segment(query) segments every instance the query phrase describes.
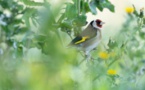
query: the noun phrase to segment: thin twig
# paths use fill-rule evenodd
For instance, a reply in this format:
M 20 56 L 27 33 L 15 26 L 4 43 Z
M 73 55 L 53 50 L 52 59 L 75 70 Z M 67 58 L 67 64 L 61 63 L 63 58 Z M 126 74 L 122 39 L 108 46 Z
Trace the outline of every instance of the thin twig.
M 118 57 L 118 58 L 112 61 L 108 66 L 109 67 L 116 61 L 121 57 Z
M 98 75 L 92 80 L 93 82 L 100 77 L 100 75 Z
M 80 13 L 80 0 L 78 0 L 78 16 Z
M 78 64 L 79 65 L 83 63 L 86 59 L 86 58 L 82 59 Z
M 70 33 L 68 32 L 67 31 L 68 36 L 72 39 L 73 39 Z
M 57 30 L 56 33 L 58 37 L 59 38 L 62 45 L 63 47 L 64 45 L 63 41 L 59 32 L 59 30 Z

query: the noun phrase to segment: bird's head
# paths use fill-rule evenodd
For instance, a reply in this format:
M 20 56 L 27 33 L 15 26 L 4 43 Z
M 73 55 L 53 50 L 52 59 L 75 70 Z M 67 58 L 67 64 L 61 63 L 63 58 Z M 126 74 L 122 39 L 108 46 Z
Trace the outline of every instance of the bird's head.
M 91 23 L 94 28 L 101 29 L 103 24 L 105 24 L 105 22 L 104 22 L 99 19 L 95 20 L 94 19 Z

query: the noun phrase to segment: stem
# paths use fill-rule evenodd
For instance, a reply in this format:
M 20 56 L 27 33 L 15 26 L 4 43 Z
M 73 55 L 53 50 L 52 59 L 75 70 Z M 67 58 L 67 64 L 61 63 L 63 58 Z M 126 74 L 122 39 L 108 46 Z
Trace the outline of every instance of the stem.
M 72 38 L 70 30 L 66 30 L 66 32 L 71 39 L 73 39 L 73 36 Z
M 83 63 L 86 59 L 85 58 L 81 60 L 78 64 L 79 65 Z
M 59 32 L 59 30 L 55 31 L 55 32 L 57 35 L 62 45 L 63 46 L 64 46 L 63 41 Z
M 108 66 L 109 67 L 116 61 L 118 61 L 116 59 L 112 61 Z
M 0 38 L 2 38 L 2 30 L 0 26 Z
M 120 59 L 122 55 L 123 57 L 122 53 L 121 56 L 118 57 L 109 64 L 108 67 L 110 67 L 114 62 L 118 61 L 119 57 Z
M 79 1 L 77 3 L 78 15 L 79 17 L 80 11 L 80 0 L 76 0 Z
M 100 75 L 97 75 L 93 80 L 93 83 L 98 77 L 99 79 Z

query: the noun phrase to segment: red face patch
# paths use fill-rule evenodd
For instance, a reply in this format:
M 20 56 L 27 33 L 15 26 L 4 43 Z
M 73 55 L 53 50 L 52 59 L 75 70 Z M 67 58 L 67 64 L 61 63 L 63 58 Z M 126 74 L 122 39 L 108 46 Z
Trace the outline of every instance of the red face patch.
M 98 19 L 96 21 L 96 25 L 101 28 L 102 27 L 101 23 L 102 21 Z

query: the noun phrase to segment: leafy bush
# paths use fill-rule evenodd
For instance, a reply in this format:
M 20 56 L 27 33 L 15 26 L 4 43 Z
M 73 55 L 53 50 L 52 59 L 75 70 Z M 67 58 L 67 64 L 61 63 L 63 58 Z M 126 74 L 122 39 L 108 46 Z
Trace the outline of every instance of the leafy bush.
M 144 85 L 145 81 L 144 80 L 145 76 L 144 73 L 145 69 L 144 64 L 145 63 L 144 56 L 145 51 L 144 48 L 145 44 L 144 40 L 145 36 L 144 26 L 145 26 L 144 8 L 137 10 L 134 5 L 125 9 L 127 14 L 126 19 L 119 33 L 116 33 L 116 36 L 110 38 L 107 45 L 102 44 L 95 50 L 91 52 L 92 56 L 92 60 L 86 62 L 82 53 L 74 49 L 66 48 L 67 45 L 73 37 L 77 36 L 81 32 L 81 28 L 87 24 L 86 18 L 87 19 L 86 13 L 90 12 L 94 15 L 97 15 L 99 9 L 102 13 L 104 8 L 106 8 L 115 14 L 115 6 L 108 0 L 70 0 L 70 2 L 54 6 L 52 6 L 57 8 L 52 8 L 51 4 L 45 0 L 42 2 L 38 2 L 31 0 L 1 0 L 0 3 L 0 77 L 0 90 L 61 90 L 59 89 L 66 90 L 124 90 L 122 89 L 129 90 L 127 89 L 136 90 L 143 90 L 145 89 Z

